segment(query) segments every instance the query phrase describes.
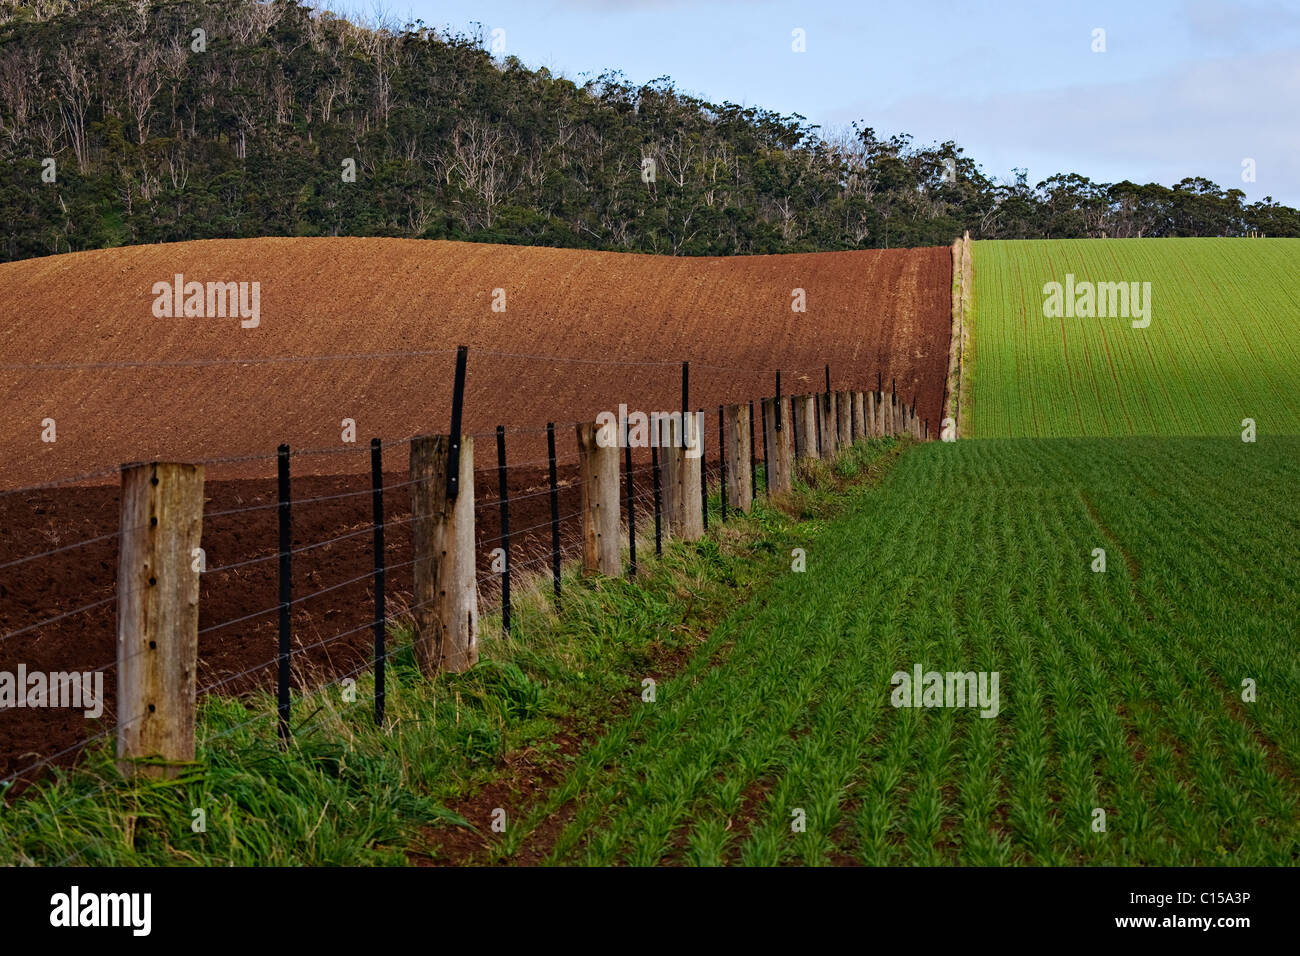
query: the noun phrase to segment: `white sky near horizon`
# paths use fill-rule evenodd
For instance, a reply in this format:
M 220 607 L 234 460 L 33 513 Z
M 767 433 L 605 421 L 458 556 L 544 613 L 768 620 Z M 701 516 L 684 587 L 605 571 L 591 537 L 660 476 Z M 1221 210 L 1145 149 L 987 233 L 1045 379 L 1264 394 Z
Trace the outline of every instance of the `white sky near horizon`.
M 1010 179 L 1014 167 L 1027 168 L 1031 184 L 1059 172 L 1078 172 L 1095 180 L 1173 183 L 1187 176 L 1203 176 L 1226 188 L 1240 188 L 1251 201 L 1267 196 L 1300 208 L 1300 0 L 1097 0 L 1093 2 L 910 0 L 906 3 L 841 0 L 328 0 L 322 5 L 372 21 L 379 12 L 398 25 L 420 19 L 428 26 L 473 34 L 503 28 L 507 54 L 579 82 L 611 69 L 637 84 L 668 74 L 679 89 L 717 103 L 725 101 L 801 115 L 828 130 L 860 119 L 883 137 L 906 131 L 921 145 L 953 139 L 995 180 Z M 796 27 L 806 31 L 806 53 L 791 51 L 791 33 Z M 1105 29 L 1106 53 L 1093 53 L 1093 30 Z M 1255 159 L 1256 182 L 1242 181 L 1245 158 Z

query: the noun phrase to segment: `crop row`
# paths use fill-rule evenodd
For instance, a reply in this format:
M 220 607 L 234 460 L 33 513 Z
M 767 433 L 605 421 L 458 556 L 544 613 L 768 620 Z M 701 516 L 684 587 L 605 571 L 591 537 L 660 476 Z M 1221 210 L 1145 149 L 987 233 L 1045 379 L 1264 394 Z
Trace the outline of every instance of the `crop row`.
M 806 543 L 807 572 L 784 574 L 719 627 L 688 668 L 580 757 L 572 772 L 501 849 L 508 855 L 539 822 L 561 813 L 568 822 L 551 847 L 552 862 L 624 863 L 1109 864 L 1293 863 L 1300 848 L 1300 678 L 1291 623 L 1300 588 L 1293 538 L 1300 528 L 1300 504 L 1290 492 L 1300 474 L 1300 439 L 1253 445 L 1223 438 L 963 442 L 920 447 L 902 458 L 880 489 L 862 492 L 849 516 L 815 526 Z M 1000 710 L 986 719 L 974 708 L 903 708 L 891 706 L 891 675 L 919 664 L 927 671 L 1000 672 Z M 1098 548 L 1106 550 L 1106 571 L 1093 570 Z

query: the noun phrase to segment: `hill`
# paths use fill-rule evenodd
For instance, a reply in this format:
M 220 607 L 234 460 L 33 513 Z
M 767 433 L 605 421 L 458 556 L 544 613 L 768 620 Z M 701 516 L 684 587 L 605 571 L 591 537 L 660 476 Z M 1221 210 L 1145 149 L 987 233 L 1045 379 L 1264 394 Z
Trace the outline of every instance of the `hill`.
M 1266 198 L 1249 204 L 1243 192 L 1193 175 L 1176 184 L 1096 183 L 1067 169 L 1038 183 L 994 181 L 956 142 L 914 144 L 906 133 L 878 134 L 867 117 L 846 130 L 822 130 L 802 117 L 729 102 L 711 103 L 678 90 L 668 77 L 637 85 L 612 71 L 581 83 L 488 51 L 481 36 L 439 34 L 420 23 L 356 23 L 292 0 L 43 0 L 0 5 L 0 211 L 6 225 L 0 258 L 16 259 L 112 246 L 213 238 L 347 235 L 453 239 L 683 255 L 729 255 L 945 245 L 968 229 L 975 238 L 1208 235 L 1300 235 L 1300 213 Z
M 836 388 L 874 386 L 878 372 L 937 426 L 948 359 L 950 261 L 944 248 L 723 258 L 683 258 L 417 240 L 300 238 L 193 242 L 88 252 L 0 265 L 0 297 L 10 305 L 0 334 L 0 399 L 8 412 L 0 426 L 0 487 L 33 484 L 152 458 L 190 460 L 272 454 L 281 441 L 298 448 L 341 448 L 341 421 L 356 420 L 358 448 L 371 436 L 392 439 L 449 428 L 455 346 L 470 346 L 464 425 L 469 433 L 578 420 L 626 404 L 647 411 L 680 408 L 680 361 L 692 361 L 692 405 L 706 407 L 771 394 L 779 367 L 787 394 L 822 390 L 827 362 Z M 158 317 L 154 284 L 172 286 L 178 273 L 195 282 L 259 282 L 259 324 L 249 329 L 239 317 Z M 366 468 L 362 455 L 333 456 L 302 464 L 303 473 Z M 225 476 L 273 474 L 273 461 L 226 467 Z M 56 442 L 41 441 L 45 419 L 56 420 Z M 794 289 L 803 289 L 808 311 L 792 312 Z

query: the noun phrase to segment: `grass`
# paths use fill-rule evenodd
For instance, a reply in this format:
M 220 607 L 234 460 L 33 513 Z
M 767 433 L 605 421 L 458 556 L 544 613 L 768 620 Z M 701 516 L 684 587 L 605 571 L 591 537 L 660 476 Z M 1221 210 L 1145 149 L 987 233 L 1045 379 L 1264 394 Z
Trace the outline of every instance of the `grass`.
M 525 594 L 511 641 L 484 640 L 484 662 L 468 674 L 423 681 L 400 634 L 385 730 L 372 727 L 365 677 L 352 704 L 330 686 L 295 703 L 294 747 L 282 753 L 274 742 L 270 698 L 208 700 L 201 718 L 201 761 L 176 783 L 120 783 L 101 750 L 81 767 L 12 800 L 0 821 L 0 862 L 155 864 L 397 864 L 430 858 L 473 863 L 628 864 L 1294 865 L 1300 861 L 1300 670 L 1293 624 L 1300 583 L 1294 540 L 1300 528 L 1300 439 L 1134 438 L 862 443 L 838 463 L 802 462 L 793 494 L 721 527 L 715 505 L 708 538 L 643 560 L 637 581 L 566 582 L 564 612 L 552 612 L 545 580 Z M 970 708 L 894 708 L 892 676 L 917 664 L 928 670 L 999 672 L 1000 712 L 987 720 Z M 490 832 L 489 811 L 506 810 L 506 832 Z M 191 832 L 193 808 L 207 809 L 207 832 Z M 654 701 L 642 699 L 644 677 L 656 679 Z M 1106 571 L 1093 571 L 1096 548 L 1106 550 Z
M 663 675 L 695 650 L 716 622 L 770 578 L 783 538 L 798 519 L 761 503 L 749 518 L 722 525 L 716 490 L 711 502 L 712 534 L 697 545 L 672 544 L 655 560 L 652 536 L 639 544 L 640 574 L 635 580 L 583 580 L 571 568 L 565 575 L 562 613 L 552 608 L 549 573 L 516 587 L 512 637 L 503 640 L 497 613 L 481 618 L 482 662 L 468 673 L 425 680 L 414 663 L 408 630 L 390 627 L 386 693 L 387 719 L 383 730 L 373 726 L 373 684 L 368 670 L 355 675 L 355 693 L 339 678 L 293 700 L 293 740 L 287 752 L 277 744 L 274 696 L 202 697 L 198 719 L 198 760 L 172 782 L 124 782 L 114 769 L 110 740 L 94 745 L 74 769 L 60 769 L 28 791 L 0 804 L 0 865 L 400 865 L 425 854 L 430 828 L 488 826 L 488 819 L 467 820 L 451 809 L 510 771 L 510 761 L 526 753 L 530 766 L 567 764 L 560 739 L 596 736 L 640 695 L 645 675 Z M 837 499 L 836 484 L 845 481 L 823 467 L 785 505 L 796 514 L 818 515 Z M 843 476 L 856 476 L 897 444 L 877 441 L 835 466 Z
M 878 488 L 861 490 L 848 513 L 799 525 L 808 571 L 781 570 L 766 589 L 716 627 L 689 667 L 595 742 L 561 782 L 497 843 L 489 859 L 509 861 L 545 836 L 547 862 L 575 864 L 1146 864 L 1294 864 L 1300 861 L 1300 672 L 1292 620 L 1300 586 L 1294 543 L 1300 507 L 1291 491 L 1300 472 L 1300 439 L 1253 445 L 1218 438 L 936 442 L 909 451 Z M 894 709 L 891 675 L 916 663 L 938 671 L 999 671 L 1002 711 L 990 720 L 969 709 Z M 1106 572 L 1092 571 L 1094 547 L 1109 552 Z M 1254 703 L 1241 698 L 1248 677 L 1259 687 Z M 1093 829 L 1098 808 L 1105 812 L 1105 832 Z
M 1185 435 L 1240 435 L 1244 418 L 1255 419 L 1260 434 L 1300 434 L 1300 240 L 1286 239 L 1216 239 L 996 241 L 976 243 L 971 404 L 963 413 L 963 437 Z M 1151 282 L 1150 327 L 1136 330 L 1126 318 L 1045 318 L 1043 285 L 1063 283 L 1068 272 L 1079 282 Z

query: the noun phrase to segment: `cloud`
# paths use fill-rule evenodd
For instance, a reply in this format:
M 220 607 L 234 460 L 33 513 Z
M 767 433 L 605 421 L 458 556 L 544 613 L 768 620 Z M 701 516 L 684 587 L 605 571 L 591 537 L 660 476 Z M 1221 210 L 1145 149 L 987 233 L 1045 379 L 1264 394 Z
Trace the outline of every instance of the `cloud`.
M 1293 42 L 1300 38 L 1300 10 L 1293 5 L 1274 2 L 1251 2 L 1216 0 L 1184 0 L 1177 22 L 1182 23 L 1186 34 L 1203 48 L 1231 53 L 1255 52 L 1274 47 L 1280 42 Z
M 1076 172 L 1105 181 L 1125 179 L 1171 183 L 1190 175 L 1206 176 L 1225 188 L 1242 188 L 1251 200 L 1268 196 L 1300 207 L 1300 56 L 1290 51 L 1262 55 L 1227 57 L 1191 64 L 1139 81 L 1064 87 L 1056 90 L 995 93 L 984 97 L 925 95 L 905 97 L 882 109 L 862 102 L 833 116 L 839 122 L 861 117 L 880 132 L 911 131 L 921 143 L 954 139 L 995 178 L 1015 166 L 1029 166 L 1031 182 L 1059 172 Z M 1242 159 L 1250 157 L 1258 163 L 1258 182 L 1250 184 L 1240 181 Z

